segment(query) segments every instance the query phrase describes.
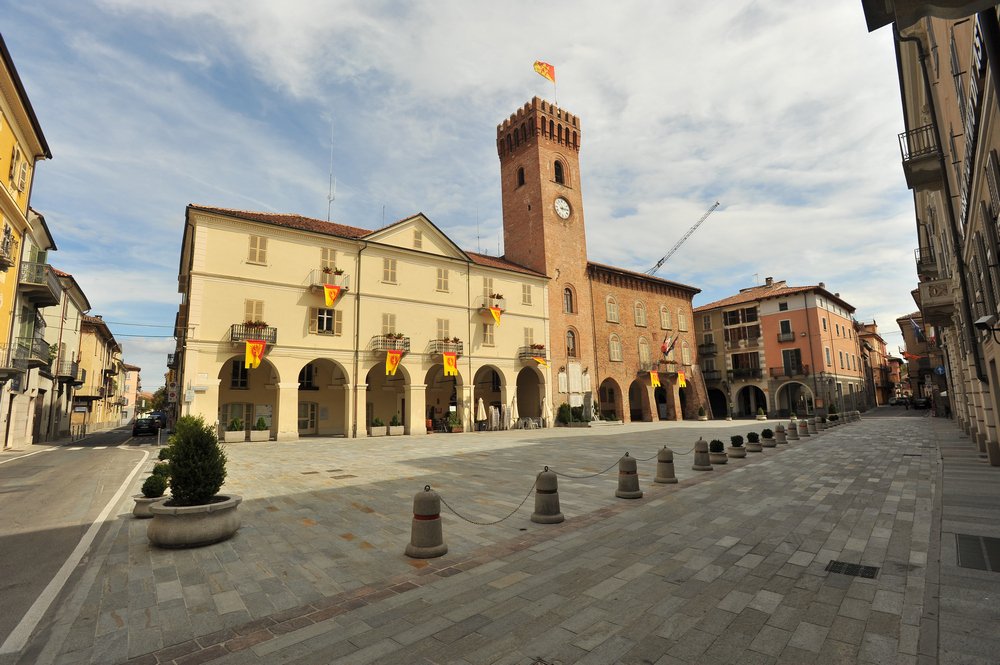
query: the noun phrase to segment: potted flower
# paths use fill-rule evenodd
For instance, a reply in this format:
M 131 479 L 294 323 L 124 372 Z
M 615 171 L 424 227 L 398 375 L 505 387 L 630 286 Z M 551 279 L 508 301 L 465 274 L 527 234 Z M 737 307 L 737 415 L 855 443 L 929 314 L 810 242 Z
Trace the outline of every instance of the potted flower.
M 706 411 L 703 405 L 698 407 L 698 421 L 707 421 Z
M 774 432 L 770 428 L 766 428 L 761 431 L 761 443 L 762 447 L 776 447 L 776 442 L 774 436 Z
M 384 422 L 378 417 L 372 419 L 370 430 L 370 437 L 379 437 L 387 435 L 387 428 Z
M 205 423 L 201 417 L 185 416 L 177 420 L 170 444 L 169 477 L 170 499 L 151 505 L 153 517 L 147 529 L 147 537 L 153 545 L 171 548 L 200 546 L 222 541 L 231 537 L 240 528 L 240 518 L 237 509 L 242 500 L 240 496 L 218 494 L 226 477 L 226 456 L 220 444 L 214 427 Z
M 715 439 L 709 442 L 709 453 L 710 463 L 714 465 L 726 464 L 728 462 L 728 458 L 725 449 L 724 443 L 720 440 Z
M 459 433 L 463 432 L 463 425 L 457 411 L 450 411 L 447 417 L 447 425 L 451 433 Z
M 762 447 L 759 441 L 759 434 L 756 432 L 749 432 L 746 437 L 747 439 L 746 448 L 747 452 L 762 452 Z
M 241 442 L 246 440 L 246 435 L 243 422 L 240 418 L 234 418 L 228 423 L 227 430 L 224 434 L 224 440 L 226 443 Z
M 133 516 L 140 519 L 151 518 L 153 515 L 151 508 L 153 504 L 162 500 L 168 484 L 167 476 L 156 472 L 154 466 L 154 471 L 144 482 L 141 489 L 141 494 L 135 495 L 133 497 L 135 504 L 133 510 Z
M 328 275 L 333 274 L 334 268 L 329 266 L 325 266 L 321 268 L 321 269 L 323 273 Z
M 397 414 L 394 414 L 391 419 L 388 428 L 388 436 L 394 436 L 403 435 L 405 429 Z
M 733 458 L 746 458 L 746 451 L 744 448 L 744 440 L 742 435 L 733 435 L 730 437 L 731 441 L 731 446 L 728 448 L 727 453 L 728 457 Z
M 270 437 L 270 429 L 264 417 L 260 415 L 250 433 L 250 442 L 262 442 L 267 441 Z
M 767 417 L 765 413 L 764 409 L 759 407 L 757 410 L 756 420 L 767 420 Z

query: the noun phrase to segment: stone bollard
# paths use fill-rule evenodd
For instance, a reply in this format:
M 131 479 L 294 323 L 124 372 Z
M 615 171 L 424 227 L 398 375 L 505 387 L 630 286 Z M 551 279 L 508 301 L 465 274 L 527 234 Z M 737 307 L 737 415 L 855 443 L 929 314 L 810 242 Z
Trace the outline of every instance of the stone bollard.
M 799 438 L 797 422 L 793 420 L 790 423 L 787 432 L 787 437 L 788 441 L 795 441 L 799 440 Z
M 782 424 L 778 424 L 775 429 L 775 444 L 787 444 L 787 437 L 785 429 Z
M 798 429 L 799 437 L 803 438 L 811 436 L 806 419 L 802 419 L 798 421 Z
M 807 420 L 807 430 L 809 434 L 813 435 L 818 434 L 818 430 L 815 418 L 811 418 Z
M 628 451 L 619 461 L 619 481 L 615 496 L 619 498 L 632 499 L 642 498 L 643 494 L 639 487 L 637 472 L 637 464 L 635 458 L 630 458 Z
M 411 528 L 411 540 L 405 549 L 405 554 L 412 558 L 424 559 L 442 556 L 447 552 L 447 546 L 444 542 L 440 514 L 440 496 L 427 485 L 423 491 L 415 494 L 413 504 L 413 518 Z
M 673 451 L 665 446 L 658 452 L 657 459 L 657 471 L 653 482 L 668 484 L 678 482 L 675 473 L 673 461 Z
M 708 442 L 699 437 L 694 446 L 694 460 L 692 469 L 698 471 L 712 471 L 712 466 L 710 462 Z
M 551 524 L 563 522 L 565 518 L 560 511 L 557 476 L 554 472 L 550 471 L 548 466 L 545 466 L 543 471 L 538 474 L 536 481 L 535 509 L 529 519 L 533 522 L 543 524 Z

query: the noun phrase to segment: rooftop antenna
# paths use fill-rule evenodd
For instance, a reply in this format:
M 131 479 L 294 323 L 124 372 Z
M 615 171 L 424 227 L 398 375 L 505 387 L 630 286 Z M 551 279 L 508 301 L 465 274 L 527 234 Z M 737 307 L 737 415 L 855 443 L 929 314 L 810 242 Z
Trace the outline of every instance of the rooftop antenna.
M 332 204 L 335 199 L 335 190 L 336 182 L 333 173 L 333 159 L 334 155 L 333 150 L 333 122 L 331 117 L 330 128 L 330 157 L 329 180 L 329 190 L 327 198 L 328 202 L 327 221 L 330 222 L 331 218 L 331 214 Z
M 480 240 L 479 212 L 477 206 L 476 213 L 477 237 L 477 253 L 481 253 Z
M 753 274 L 755 285 L 755 286 L 759 286 L 759 273 L 755 273 Z

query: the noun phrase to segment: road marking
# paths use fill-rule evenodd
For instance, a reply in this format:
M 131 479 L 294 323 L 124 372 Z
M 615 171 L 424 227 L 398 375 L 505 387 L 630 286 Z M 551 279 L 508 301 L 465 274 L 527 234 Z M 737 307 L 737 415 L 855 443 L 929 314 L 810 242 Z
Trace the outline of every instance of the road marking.
M 107 446 L 96 446 L 92 448 L 95 450 L 103 450 L 107 448 Z
M 83 447 L 71 447 L 67 449 L 71 451 L 76 451 L 83 450 Z
M 68 580 L 73 571 L 80 562 L 109 515 L 145 463 L 149 456 L 149 452 L 143 451 L 141 459 L 81 539 L 79 543 L 18 624 L 0 647 L 0 655 L 21 652 L 35 629 Z
M 52 450 L 52 448 L 47 448 L 45 449 L 39 450 L 29 453 L 15 457 L 3 460 L 0 460 L 0 465 L 16 460 L 21 459 Z

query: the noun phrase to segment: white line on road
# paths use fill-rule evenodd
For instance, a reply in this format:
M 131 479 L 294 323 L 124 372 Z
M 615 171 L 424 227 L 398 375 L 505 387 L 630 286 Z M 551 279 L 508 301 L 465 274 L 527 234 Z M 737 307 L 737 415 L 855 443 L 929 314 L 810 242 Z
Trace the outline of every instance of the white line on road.
M 7 459 L 0 461 L 0 465 L 16 460 L 25 458 L 34 455 L 46 452 L 54 449 L 51 448 L 44 449 L 25 454 L 20 456 Z
M 134 479 L 148 458 L 149 452 L 142 451 L 143 456 L 106 506 L 81 539 L 76 547 L 18 624 L 0 647 L 0 655 L 21 652 L 32 633 L 69 578 L 72 572 L 82 559 L 107 517 L 120 500 L 123 494 Z
M 93 447 L 93 450 L 103 450 L 107 448 L 107 446 L 97 446 Z
M 83 449 L 83 447 L 71 447 L 67 449 L 71 451 L 78 451 Z

